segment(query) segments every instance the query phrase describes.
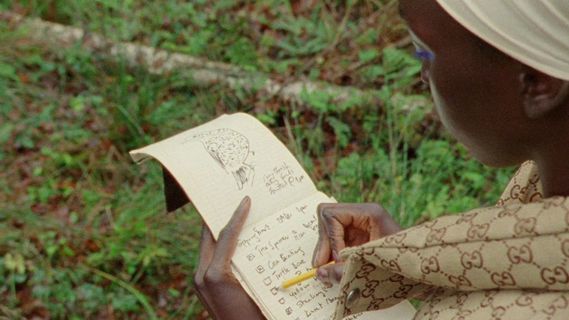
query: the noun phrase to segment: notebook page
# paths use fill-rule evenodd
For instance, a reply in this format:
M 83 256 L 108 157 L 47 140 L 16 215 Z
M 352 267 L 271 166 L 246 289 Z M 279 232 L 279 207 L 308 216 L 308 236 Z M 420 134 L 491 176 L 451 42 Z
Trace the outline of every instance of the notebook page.
M 258 222 L 267 216 L 317 191 L 309 176 L 290 152 L 273 134 L 254 117 L 241 113 L 225 115 L 207 123 L 143 148 L 129 152 L 135 161 L 140 162 L 150 157 L 157 159 L 175 178 L 193 203 L 216 238 L 221 230 L 226 224 L 243 197 L 247 195 L 251 197 L 252 204 L 247 224 Z
M 261 221 L 244 229 L 241 234 L 233 261 L 235 267 L 254 295 L 259 299 L 268 318 L 281 320 L 290 319 L 329 319 L 334 312 L 339 289 L 337 285 L 329 289 L 315 279 L 311 279 L 286 289 L 279 289 L 282 282 L 311 269 L 311 260 L 318 236 L 318 225 L 316 213 L 317 204 L 335 202 L 330 198 L 319 192 L 305 199 L 301 200 Z M 391 308 L 377 312 L 360 314 L 348 319 L 370 319 L 407 320 L 412 318 L 415 312 L 414 308 L 408 302 L 404 302 Z

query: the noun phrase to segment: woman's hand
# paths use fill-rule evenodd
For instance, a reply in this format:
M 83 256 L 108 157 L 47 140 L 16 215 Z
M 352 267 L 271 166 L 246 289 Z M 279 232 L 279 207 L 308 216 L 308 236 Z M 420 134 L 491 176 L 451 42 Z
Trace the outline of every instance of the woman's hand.
M 361 245 L 368 242 L 400 231 L 401 227 L 396 223 L 385 209 L 378 204 L 370 203 L 362 204 L 319 204 L 317 211 L 319 226 L 319 239 L 314 252 L 312 263 L 314 267 L 319 267 L 317 274 L 318 278 L 325 283 L 339 282 L 341 278 L 343 270 L 343 264 L 340 260 L 339 253 L 343 248 Z M 336 261 L 336 263 L 328 266 L 320 267 L 332 260 Z
M 216 243 L 207 226 L 203 225 L 200 249 L 199 266 L 194 278 L 195 287 L 202 302 L 214 319 L 240 319 L 265 319 L 258 307 L 250 298 L 233 275 L 231 268 L 231 260 L 237 246 L 238 237 L 241 231 L 250 209 L 251 201 L 249 197 L 245 197 L 236 210 L 229 222 L 221 232 Z

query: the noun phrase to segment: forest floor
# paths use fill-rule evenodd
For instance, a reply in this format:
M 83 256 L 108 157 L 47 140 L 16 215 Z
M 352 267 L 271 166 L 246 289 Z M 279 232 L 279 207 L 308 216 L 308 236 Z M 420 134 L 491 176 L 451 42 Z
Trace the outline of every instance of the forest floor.
M 27 30 L 0 21 L 0 302 L 0 319 L 200 319 L 206 317 L 193 289 L 192 278 L 197 262 L 201 220 L 191 205 L 166 215 L 160 167 L 151 164 L 135 166 L 127 152 L 227 113 L 241 111 L 253 114 L 273 130 L 303 164 L 321 190 L 344 202 L 380 202 L 405 227 L 448 213 L 458 212 L 495 202 L 513 170 L 488 169 L 471 158 L 466 150 L 446 134 L 432 111 L 432 104 L 419 78 L 420 63 L 414 57 L 404 23 L 398 18 L 396 0 L 355 1 L 275 0 L 248 1 L 226 0 L 207 1 L 77 0 L 0 0 L 0 9 L 82 28 L 113 40 L 136 43 L 232 64 L 248 71 L 264 73 L 281 83 L 305 79 L 371 90 L 381 103 L 368 103 L 355 97 L 338 104 L 330 96 L 318 92 L 305 95 L 303 104 L 290 104 L 251 90 L 229 89 L 223 86 L 197 87 L 187 81 L 187 72 L 181 70 L 160 75 L 84 50 L 79 44 L 65 48 L 56 47 L 47 39 L 33 41 Z

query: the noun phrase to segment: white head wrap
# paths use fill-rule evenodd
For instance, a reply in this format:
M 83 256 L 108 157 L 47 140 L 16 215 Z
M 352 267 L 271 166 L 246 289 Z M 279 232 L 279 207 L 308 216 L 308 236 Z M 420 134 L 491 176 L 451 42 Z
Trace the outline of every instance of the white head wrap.
M 455 19 L 467 29 L 485 41 L 507 54 L 523 63 L 549 75 L 569 81 L 569 0 L 436 0 L 440 5 Z

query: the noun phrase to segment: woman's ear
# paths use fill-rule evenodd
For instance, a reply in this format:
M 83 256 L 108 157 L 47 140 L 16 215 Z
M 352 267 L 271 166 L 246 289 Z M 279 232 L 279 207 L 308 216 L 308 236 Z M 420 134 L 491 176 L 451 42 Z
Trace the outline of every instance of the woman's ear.
M 536 119 L 542 117 L 557 109 L 567 101 L 569 97 L 569 82 L 555 78 L 529 67 L 525 67 L 520 75 L 520 79 L 522 91 L 522 96 L 524 104 L 524 110 L 529 119 Z

